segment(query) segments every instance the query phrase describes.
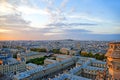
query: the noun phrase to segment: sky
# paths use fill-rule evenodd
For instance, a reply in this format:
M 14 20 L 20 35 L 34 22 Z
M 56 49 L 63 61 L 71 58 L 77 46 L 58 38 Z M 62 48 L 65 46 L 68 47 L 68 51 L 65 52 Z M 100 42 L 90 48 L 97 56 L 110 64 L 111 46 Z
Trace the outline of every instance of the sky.
M 0 0 L 0 40 L 53 40 L 66 39 L 85 40 L 120 40 L 120 0 Z

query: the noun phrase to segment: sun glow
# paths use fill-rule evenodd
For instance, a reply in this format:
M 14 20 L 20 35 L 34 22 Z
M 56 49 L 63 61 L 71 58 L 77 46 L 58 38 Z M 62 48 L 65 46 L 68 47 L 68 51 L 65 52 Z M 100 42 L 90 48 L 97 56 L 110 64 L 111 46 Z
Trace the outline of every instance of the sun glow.
M 9 32 L 13 31 L 12 30 L 2 29 L 0 29 L 0 32 L 4 33 Z

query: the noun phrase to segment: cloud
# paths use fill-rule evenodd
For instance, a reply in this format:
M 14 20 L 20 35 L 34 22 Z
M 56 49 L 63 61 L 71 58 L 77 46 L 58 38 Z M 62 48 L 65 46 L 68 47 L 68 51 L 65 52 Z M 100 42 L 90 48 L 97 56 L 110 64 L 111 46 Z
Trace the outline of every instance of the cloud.
M 50 32 L 48 33 L 44 33 L 45 36 L 53 36 L 53 35 L 57 36 L 62 34 L 64 33 L 54 33 Z
M 0 15 L 14 14 L 20 13 L 25 14 L 34 14 L 47 15 L 48 14 L 44 9 L 40 9 L 36 4 L 28 0 L 20 0 L 12 1 L 2 0 L 0 3 L 0 12 L 1 14 Z
M 62 27 L 66 26 L 64 27 L 68 27 L 71 26 L 69 27 L 78 26 L 82 26 L 80 25 L 85 26 L 96 26 L 98 24 L 92 23 L 51 23 L 53 24 L 48 24 L 45 26 L 53 26 Z
M 19 13 L 19 10 L 18 12 L 16 8 L 13 4 L 12 6 L 9 2 L 6 1 L 8 0 L 1 0 L 0 3 L 0 15 L 5 15 L 12 14 L 16 13 L 14 14 Z
M 65 31 L 64 33 L 65 30 L 64 29 L 56 28 L 51 28 L 47 30 L 50 30 L 43 34 L 46 36 L 57 35 L 55 36 L 62 35 L 63 34 L 64 36 Z
M 63 36 L 67 35 L 71 36 L 72 34 L 76 35 L 77 34 L 87 34 L 93 32 L 88 30 L 83 29 L 79 29 L 65 28 L 48 28 L 46 32 L 42 33 L 46 36 L 50 36 L 54 35 L 58 36 L 62 35 Z M 43 29 L 43 31 L 45 30 L 47 29 Z
M 21 15 L 15 14 L 10 15 L 12 14 L 8 15 L 6 15 L 0 16 L 0 28 L 14 30 L 24 30 L 24 29 L 29 27 L 29 23 L 31 23 L 29 21 L 25 21 L 22 17 Z
M 1 29 L 0 28 L 0 33 L 4 33 L 2 32 L 7 33 L 12 31 L 13 30 Z
M 73 19 L 81 19 L 90 21 L 97 22 L 103 22 L 103 20 L 99 18 L 93 17 L 89 16 L 91 15 L 83 14 L 76 14 L 72 15 L 68 15 L 67 17 Z M 106 20 L 105 22 L 107 22 Z
M 28 26 L 30 22 L 23 19 L 22 17 L 22 13 L 19 9 L 18 11 L 18 7 L 22 2 L 22 0 L 15 0 L 17 1 L 9 0 L 0 0 L 0 28 L 14 30 L 21 30 L 28 27 Z
M 48 22 L 52 24 L 57 23 L 61 23 L 67 20 L 66 14 L 67 16 L 68 12 L 71 12 L 73 11 L 73 8 L 71 8 L 68 10 L 66 10 L 66 6 L 69 0 L 63 0 L 57 8 L 54 4 L 54 0 L 46 0 L 46 4 L 47 4 L 46 10 L 49 14 L 48 13 L 49 21 L 51 22 Z M 71 13 L 69 13 L 69 14 L 70 14 Z
M 76 22 L 72 21 L 74 22 L 69 22 L 69 21 L 71 18 L 74 19 L 72 18 L 77 19 L 86 19 L 90 21 L 96 21 L 94 22 L 99 21 L 100 23 L 101 20 L 95 18 L 91 18 L 87 16 L 78 15 L 70 14 L 73 13 L 74 9 L 75 8 L 70 8 L 69 10 L 67 9 L 66 11 L 66 6 L 69 1 L 70 0 L 63 0 L 60 5 L 61 6 L 55 7 L 54 6 L 54 0 L 51 0 L 47 2 L 48 4 L 47 3 L 48 7 L 47 6 L 46 10 L 49 14 L 48 17 L 49 15 L 49 19 L 50 23 L 49 21 L 47 25 L 44 26 L 53 27 L 68 27 L 83 26 L 95 26 L 99 24 L 88 22 L 90 23 L 86 22 L 82 23 L 83 22 Z
M 73 38 L 73 39 L 76 38 L 82 37 L 80 36 L 84 34 L 85 35 L 86 35 L 91 33 L 92 31 L 87 30 L 83 29 L 67 29 L 66 31 L 65 29 L 64 37 Z
M 88 33 L 93 32 L 88 30 L 82 29 L 67 29 L 69 30 L 65 30 L 69 33 Z
M 35 14 L 44 15 L 48 15 L 47 11 L 40 9 L 32 7 L 26 6 L 19 6 L 17 9 L 24 14 Z
M 69 0 L 63 0 L 63 1 L 60 6 L 62 9 L 66 8 L 66 6 Z

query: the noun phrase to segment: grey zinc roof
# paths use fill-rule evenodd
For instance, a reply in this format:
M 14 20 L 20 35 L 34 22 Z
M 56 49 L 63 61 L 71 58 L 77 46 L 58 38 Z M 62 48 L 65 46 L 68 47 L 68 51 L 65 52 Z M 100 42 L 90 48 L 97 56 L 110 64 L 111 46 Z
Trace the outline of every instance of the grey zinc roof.
M 51 80 L 63 80 L 67 79 L 74 80 L 92 80 L 90 79 L 89 79 L 82 77 L 70 74 L 63 74 L 58 77 Z
M 70 74 L 74 74 L 81 70 L 82 66 L 77 66 L 79 67 L 75 67 L 69 71 Z
M 104 70 L 104 68 L 95 67 L 91 66 L 87 66 L 87 67 L 83 69 L 94 70 Z
M 40 66 L 34 69 L 29 70 L 18 74 L 13 77 L 15 77 L 19 79 L 22 79 L 28 77 L 32 74 L 37 73 L 35 72 L 39 72 L 43 70 L 43 67 Z M 39 75 L 43 75 L 45 74 L 41 74 Z

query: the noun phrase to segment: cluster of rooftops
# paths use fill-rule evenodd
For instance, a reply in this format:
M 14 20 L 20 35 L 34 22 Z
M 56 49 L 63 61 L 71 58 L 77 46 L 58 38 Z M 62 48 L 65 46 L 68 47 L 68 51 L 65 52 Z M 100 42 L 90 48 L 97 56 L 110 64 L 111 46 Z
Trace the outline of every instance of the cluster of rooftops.
M 83 62 L 81 66 L 77 66 L 72 69 L 71 68 L 68 72 L 68 74 L 61 74 L 58 78 L 58 79 L 57 78 L 53 78 L 53 80 L 55 80 L 65 80 L 61 78 L 69 77 L 69 79 L 71 75 L 71 80 L 74 80 L 74 78 L 77 78 L 75 80 L 80 80 L 82 77 L 76 77 L 75 74 L 76 73 L 83 68 L 83 69 L 94 70 L 105 70 L 102 68 L 90 66 L 88 66 L 91 62 L 95 62 L 98 63 L 102 64 L 106 64 L 106 62 L 98 61 L 96 62 L 96 59 L 90 58 L 79 57 L 73 56 L 75 57 L 69 58 L 67 59 L 62 61 L 51 64 L 49 64 L 45 66 L 39 66 L 38 64 L 38 67 L 35 67 L 35 65 L 34 65 L 31 63 L 29 63 L 29 66 L 32 66 L 36 68 L 34 68 L 18 74 L 13 77 L 15 77 L 19 79 L 17 80 L 23 79 L 23 78 L 31 76 L 33 74 L 38 72 L 41 77 L 47 75 L 45 74 L 49 74 L 50 73 L 49 69 L 55 68 L 55 70 L 59 70 L 60 68 L 64 67 L 63 64 L 69 63 L 73 64 L 78 62 L 79 63 L 80 61 L 80 64 L 82 59 L 84 61 L 84 65 Z M 87 80 L 85 77 L 85 79 L 83 78 L 83 80 Z

